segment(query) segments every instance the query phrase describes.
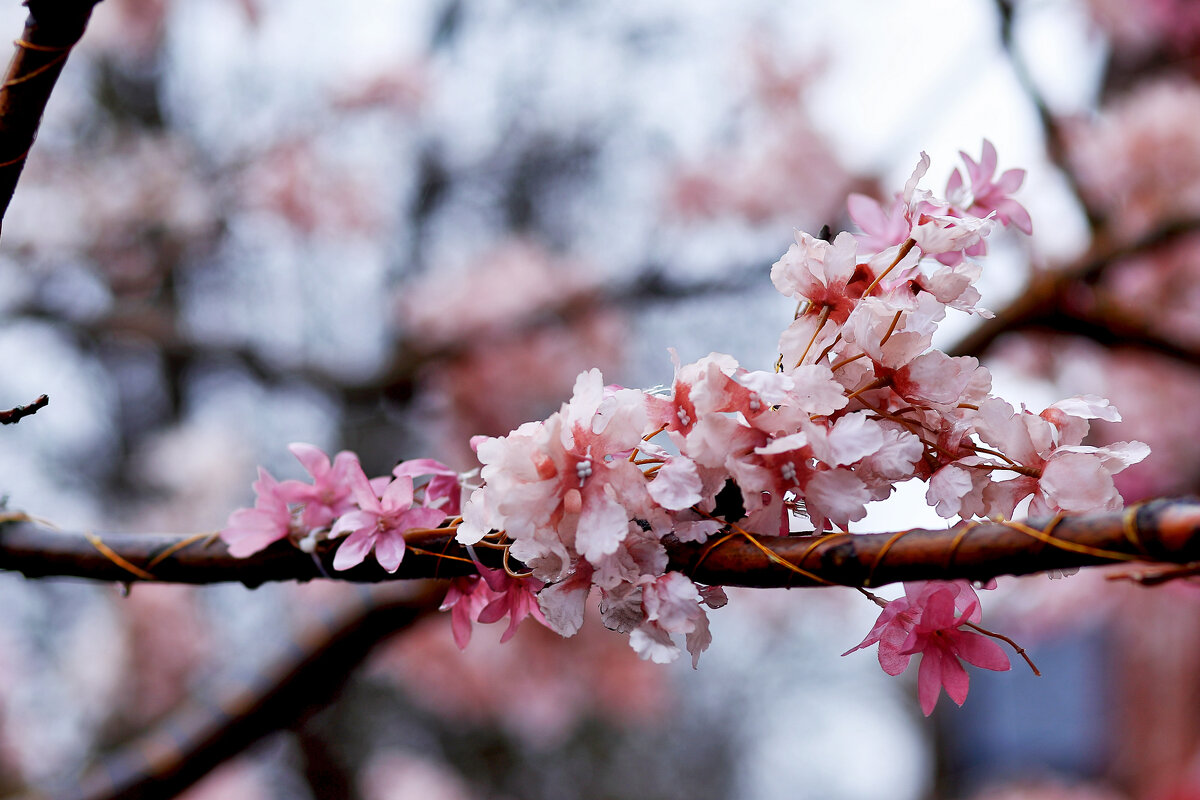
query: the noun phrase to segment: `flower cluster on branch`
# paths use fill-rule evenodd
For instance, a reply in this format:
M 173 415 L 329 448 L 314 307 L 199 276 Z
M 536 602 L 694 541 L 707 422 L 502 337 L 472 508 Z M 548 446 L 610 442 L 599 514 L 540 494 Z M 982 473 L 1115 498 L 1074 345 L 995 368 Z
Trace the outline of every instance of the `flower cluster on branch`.
M 955 169 L 942 199 L 919 187 L 930 162 L 924 153 L 907 184 L 886 207 L 863 195 L 849 198 L 849 212 L 862 231 L 824 240 L 802 232 L 770 271 L 775 288 L 798 303 L 793 321 L 781 335 L 775 370 L 748 370 L 729 355 L 714 353 L 691 364 L 677 363 L 671 387 L 644 391 L 606 385 L 598 369 L 579 375 L 571 399 L 546 420 L 525 423 L 506 436 L 472 441 L 482 469 L 462 475 L 431 459 L 402 462 L 388 476 L 368 479 L 355 455 L 343 451 L 332 460 L 310 445 L 292 445 L 313 482 L 279 481 L 260 469 L 255 508 L 235 511 L 222 535 L 233 555 L 249 555 L 282 538 L 310 551 L 326 540 L 336 540 L 335 570 L 357 566 L 372 552 L 383 568 L 396 572 L 412 532 L 447 528 L 466 547 L 503 549 L 503 571 L 478 566 L 478 578 L 456 579 L 443 607 L 452 609 L 455 638 L 465 646 L 472 621 L 510 620 L 510 630 L 526 615 L 569 637 L 581 627 L 588 598 L 597 592 L 601 617 L 608 627 L 627 634 L 640 656 L 662 663 L 678 658 L 681 642 L 695 661 L 710 642 L 706 609 L 725 605 L 725 593 L 669 569 L 665 539 L 703 544 L 720 532 L 780 535 L 843 530 L 901 483 L 917 477 L 927 482 L 926 498 L 942 517 L 1010 518 L 1023 502 L 1036 515 L 1118 509 L 1122 502 L 1111 476 L 1149 454 L 1138 441 L 1095 447 L 1083 445 L 1091 420 L 1120 421 L 1119 413 L 1100 396 L 1071 397 L 1036 414 L 991 395 L 991 374 L 972 357 L 952 357 L 930 345 L 949 308 L 986 317 L 976 286 L 987 236 L 999 225 L 1031 233 L 1029 213 L 1011 196 L 1024 180 L 1020 169 L 996 175 L 997 151 L 985 140 L 979 162 L 963 154 L 966 176 Z M 904 670 L 912 654 L 924 653 L 920 680 L 922 707 L 930 711 L 942 684 L 957 703 L 967 694 L 959 657 L 989 669 L 1008 668 L 1002 652 L 959 628 L 979 621 L 978 599 L 967 583 L 907 585 L 905 598 L 891 602 L 862 646 L 879 641 L 881 665 L 892 675 Z

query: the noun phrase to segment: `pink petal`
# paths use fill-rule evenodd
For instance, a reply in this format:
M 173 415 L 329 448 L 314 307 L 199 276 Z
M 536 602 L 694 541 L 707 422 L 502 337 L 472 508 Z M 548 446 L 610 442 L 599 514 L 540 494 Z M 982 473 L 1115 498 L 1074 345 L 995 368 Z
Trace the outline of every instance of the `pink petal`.
M 376 557 L 381 566 L 389 573 L 395 573 L 402 560 L 406 550 L 406 543 L 402 534 L 390 531 L 375 535 L 375 551 Z
M 887 227 L 888 219 L 880 204 L 872 198 L 858 193 L 852 193 L 847 198 L 847 208 L 850 218 L 866 233 L 879 233 Z
M 952 654 L 942 651 L 941 672 L 941 682 L 947 694 L 960 707 L 966 699 L 969 688 L 969 676 L 966 670 L 958 660 Z
M 582 625 L 587 600 L 591 586 L 592 569 L 588 563 L 584 562 L 579 564 L 574 573 L 562 582 L 548 586 L 539 593 L 537 598 L 547 626 L 562 636 L 569 637 L 574 635 Z
M 1010 194 L 1018 189 L 1024 181 L 1025 175 L 1025 169 L 1008 169 L 993 184 L 995 190 L 1006 195 Z
M 378 521 L 378 515 L 368 511 L 357 510 L 346 513 L 335 522 L 330 533 L 331 537 L 336 537 L 348 531 L 352 532 L 367 531 L 374 528 Z
M 942 685 L 942 655 L 941 651 L 934 649 L 923 654 L 918 673 L 918 697 L 923 714 L 928 717 L 935 707 L 939 697 Z
M 333 566 L 335 570 L 345 570 L 362 563 L 374 544 L 373 537 L 366 529 L 359 529 L 346 538 L 344 542 L 340 545 L 335 555 Z
M 389 483 L 382 496 L 381 503 L 384 508 L 391 511 L 410 508 L 413 502 L 414 490 L 412 478 L 406 476 L 396 478 Z
M 629 523 L 627 511 L 618 503 L 603 492 L 590 492 L 585 500 L 576 533 L 576 549 L 592 563 L 596 564 L 605 556 L 613 554 L 627 535 Z
M 990 182 L 991 177 L 994 175 L 998 161 L 998 156 L 995 146 L 988 140 L 984 138 L 981 160 L 978 166 L 979 176 Z
M 371 483 L 367 478 L 358 461 L 352 464 L 348 464 L 347 481 L 350 487 L 352 495 L 355 501 L 362 509 L 379 513 L 383 510 L 377 495 Z
M 1011 669 L 1011 663 L 1007 655 L 997 642 L 983 635 L 964 631 L 960 631 L 953 636 L 954 653 L 969 663 L 982 668 L 998 671 L 1006 671 Z
M 446 519 L 446 515 L 441 509 L 418 506 L 410 509 L 402 514 L 396 527 L 397 532 L 413 529 L 428 529 L 435 528 Z
M 329 472 L 331 465 L 328 456 L 321 450 L 314 445 L 303 443 L 293 443 L 288 446 L 289 451 L 295 456 L 310 475 L 315 479 Z
M 493 623 L 501 619 L 509 613 L 510 607 L 510 603 L 507 596 L 502 596 L 491 601 L 480 613 L 477 618 L 479 622 L 487 624 Z
M 259 509 L 239 509 L 231 514 L 227 526 L 220 534 L 227 547 L 229 554 L 237 558 L 247 557 L 265 548 L 274 542 L 286 537 L 289 529 L 266 512 Z
M 424 458 L 404 461 L 394 467 L 392 474 L 396 477 L 413 477 L 423 475 L 447 475 L 454 476 L 458 474 L 445 465 L 434 459 Z
M 451 618 L 452 632 L 454 640 L 460 650 L 464 650 L 469 643 L 472 631 L 472 621 L 470 617 L 470 607 L 464 604 L 462 608 L 456 607 L 452 610 Z
M 682 510 L 701 502 L 702 483 L 695 464 L 691 459 L 682 456 L 669 459 L 658 471 L 654 478 L 649 484 L 649 492 L 654 501 L 664 508 L 671 510 Z

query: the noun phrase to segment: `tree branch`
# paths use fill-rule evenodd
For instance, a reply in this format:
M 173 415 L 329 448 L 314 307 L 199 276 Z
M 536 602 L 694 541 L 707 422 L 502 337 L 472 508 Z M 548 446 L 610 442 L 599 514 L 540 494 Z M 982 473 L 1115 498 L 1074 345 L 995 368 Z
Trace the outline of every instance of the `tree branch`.
M 315 615 L 284 655 L 244 685 L 231 691 L 222 683 L 223 692 L 204 701 L 192 701 L 169 717 L 167 723 L 99 762 L 74 785 L 55 787 L 50 796 L 64 800 L 126 800 L 174 797 L 216 767 L 269 733 L 295 725 L 313 710 L 323 707 L 376 645 L 392 634 L 409 628 L 435 607 L 440 596 L 428 592 L 418 595 L 373 590 L 360 602 L 350 604 L 325 616 Z
M 93 8 L 101 0 L 26 0 L 29 13 L 21 38 L 15 42 L 16 50 L 10 62 L 0 89 L 0 222 L 8 208 L 28 154 L 32 146 L 48 100 L 72 48 L 82 37 Z
M 704 584 L 755 587 L 876 586 L 894 582 L 933 579 L 987 580 L 994 577 L 1135 560 L 1183 564 L 1200 561 L 1200 499 L 1168 499 L 1135 505 L 1121 512 L 1028 521 L 1024 523 L 967 522 L 942 530 L 913 530 L 890 533 L 779 537 L 753 534 L 734 528 L 704 544 L 664 540 L 673 568 Z M 236 581 L 252 587 L 266 582 L 330 577 L 355 582 L 378 582 L 401 579 L 442 578 L 474 573 L 474 565 L 449 528 L 409 535 L 408 552 L 396 573 L 389 574 L 371 560 L 348 571 L 332 570 L 333 543 L 327 543 L 315 554 L 307 554 L 282 541 L 247 559 L 233 558 L 216 536 L 68 533 L 51 530 L 16 514 L 0 524 L 0 568 L 22 572 L 26 577 L 69 576 L 126 583 L 148 580 L 197 584 Z M 500 566 L 499 550 L 478 547 L 479 556 L 487 566 Z
M 991 319 L 982 321 L 951 350 L 951 355 L 982 355 L 1004 334 L 1027 329 L 1049 327 L 1060 314 L 1079 318 L 1083 312 L 1076 308 L 1078 288 L 1096 283 L 1109 267 L 1129 257 L 1151 254 L 1161 249 L 1170 247 L 1188 237 L 1200 233 L 1200 219 L 1192 218 L 1166 223 L 1131 242 L 1111 242 L 1101 235 L 1083 258 L 1062 269 L 1038 273 L 1022 294 Z M 1150 340 L 1135 337 L 1137 345 L 1160 351 L 1189 363 L 1194 363 L 1198 357 L 1194 351 L 1165 343 L 1158 339 Z M 1112 336 L 1103 336 L 1104 322 L 1074 332 L 1108 346 L 1113 346 Z
M 25 417 L 32 415 L 49 403 L 48 395 L 42 394 L 30 403 L 5 410 L 0 411 L 0 424 L 15 424 Z

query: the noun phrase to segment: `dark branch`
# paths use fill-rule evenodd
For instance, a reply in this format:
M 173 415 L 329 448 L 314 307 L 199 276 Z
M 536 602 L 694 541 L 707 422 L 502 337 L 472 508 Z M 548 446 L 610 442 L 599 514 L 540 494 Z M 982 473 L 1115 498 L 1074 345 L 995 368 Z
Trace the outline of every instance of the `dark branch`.
M 29 16 L 0 88 L 0 222 L 8 208 L 28 154 L 32 146 L 48 100 L 71 50 L 82 36 L 97 0 L 27 0 Z
M 948 529 L 890 533 L 776 537 L 733 532 L 704 544 L 687 544 L 666 540 L 671 566 L 704 584 L 756 587 L 873 586 L 902 581 L 963 578 L 974 580 L 1133 560 L 1182 564 L 1200 560 L 1200 500 L 1158 500 L 1119 512 L 1014 523 L 962 523 Z M 395 575 L 370 562 L 342 573 L 332 570 L 332 545 L 311 556 L 282 541 L 245 560 L 231 557 L 222 542 L 210 536 L 114 534 L 95 535 L 57 532 L 23 520 L 0 525 L 0 568 L 23 572 L 27 577 L 68 576 L 119 582 L 150 580 L 196 584 L 235 581 L 254 586 L 270 581 L 331 577 L 354 582 L 378 582 L 398 579 L 443 578 L 475 572 L 468 556 L 447 528 L 408 536 L 409 551 Z M 479 556 L 490 566 L 499 566 L 498 550 L 478 547 Z
M 0 411 L 0 424 L 15 424 L 25 417 L 34 414 L 40 409 L 48 405 L 49 399 L 46 394 L 42 394 L 31 403 L 6 410 Z

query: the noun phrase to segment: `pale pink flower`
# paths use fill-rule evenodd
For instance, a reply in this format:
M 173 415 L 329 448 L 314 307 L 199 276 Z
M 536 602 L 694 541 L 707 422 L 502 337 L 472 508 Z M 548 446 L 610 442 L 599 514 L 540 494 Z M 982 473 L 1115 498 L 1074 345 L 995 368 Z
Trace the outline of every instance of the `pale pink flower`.
M 694 668 L 701 652 L 708 647 L 711 637 L 708 632 L 707 616 L 702 606 L 704 600 L 697 586 L 680 572 L 670 572 L 643 585 L 641 598 L 645 621 L 631 632 L 631 646 L 643 658 L 659 663 L 669 663 L 678 657 L 680 649 L 671 639 L 672 634 L 684 634 L 687 647 L 693 658 Z
M 968 390 L 977 390 L 980 385 L 990 385 L 990 374 L 980 366 L 976 358 L 967 356 L 951 357 L 939 350 L 932 350 L 917 357 L 898 370 L 892 378 L 892 386 L 899 395 L 909 401 L 923 405 L 931 404 L 952 406 L 965 402 L 977 402 L 983 398 L 967 395 Z M 975 374 L 982 370 L 984 374 L 980 378 Z
M 959 151 L 965 164 L 968 182 L 965 182 L 958 169 L 953 172 L 947 184 L 946 195 L 952 206 L 961 213 L 979 217 L 986 217 L 992 214 L 1006 226 L 1012 225 L 1028 235 L 1032 233 L 1032 224 L 1028 211 L 1010 196 L 1023 183 L 1025 171 L 1021 169 L 1011 169 L 1004 172 L 998 179 L 994 178 L 998 161 L 996 149 L 986 138 L 983 143 L 981 159 L 977 164 L 967 153 Z
M 842 323 L 850 313 L 870 281 L 870 276 L 856 271 L 857 264 L 856 257 L 857 246 L 853 236 L 845 232 L 839 234 L 831 244 L 803 232 L 796 231 L 795 241 L 781 259 L 772 266 L 771 277 L 777 289 L 786 296 L 808 301 L 815 308 L 829 308 L 828 318 L 835 323 Z
M 847 209 L 852 220 L 858 225 L 862 232 L 854 236 L 865 251 L 876 252 L 901 244 L 909 238 L 912 224 L 908 214 L 908 204 L 898 195 L 885 211 L 880 203 L 870 197 L 859 194 L 851 194 L 847 199 Z
M 467 543 L 486 533 L 484 527 L 506 531 L 512 540 L 512 556 L 534 568 L 541 578 L 551 580 L 562 578 L 578 554 L 595 564 L 615 552 L 625 537 L 630 519 L 652 506 L 643 473 L 626 458 L 641 442 L 646 423 L 645 394 L 634 389 L 606 392 L 599 369 L 579 375 L 571 400 L 543 423 L 523 426 L 506 437 L 485 440 L 477 447 L 485 486 L 472 494 L 463 513 L 469 522 L 459 529 L 458 540 Z
M 231 514 L 225 528 L 221 530 L 220 535 L 232 556 L 240 558 L 249 556 L 286 537 L 299 528 L 293 528 L 293 516 L 288 504 L 288 494 L 280 483 L 274 479 L 266 469 L 259 467 L 259 479 L 252 485 L 257 497 L 253 509 L 238 509 Z
M 1038 415 L 1025 411 L 1016 413 L 1009 404 L 998 398 L 990 398 L 979 405 L 976 428 L 981 439 L 1020 465 L 1040 471 L 1040 478 L 1022 474 L 1000 484 L 992 495 L 988 515 L 1010 516 L 1014 509 L 1009 505 L 1033 493 L 1030 513 L 1037 515 L 1056 512 L 1075 513 L 1119 509 L 1123 503 L 1113 483 L 1112 475 L 1145 458 L 1150 449 L 1140 442 L 1120 442 L 1104 447 L 1080 446 L 1088 430 L 1087 419 L 1113 417 L 1116 411 L 1099 398 L 1078 398 L 1055 405 Z
M 547 626 L 560 635 L 566 637 L 574 636 L 582 626 L 587 599 L 592 586 L 593 567 L 584 559 L 578 559 L 572 572 L 564 579 L 545 587 L 538 595 L 538 602 Z
M 348 451 L 338 452 L 331 465 L 329 457 L 321 450 L 313 445 L 302 443 L 292 443 L 288 448 L 313 478 L 313 484 L 309 485 L 299 481 L 285 481 L 282 485 L 289 502 L 303 504 L 302 521 L 307 529 L 314 530 L 328 527 L 338 517 L 354 508 L 350 477 L 359 462 L 356 455 Z
M 395 572 L 401 563 L 406 547 L 404 531 L 414 528 L 433 528 L 445 520 L 445 513 L 437 509 L 413 505 L 414 491 L 412 479 L 406 476 L 392 480 L 379 497 L 359 465 L 349 476 L 354 497 L 359 509 L 348 512 L 338 519 L 331 530 L 331 537 L 349 533 L 336 552 L 333 564 L 335 570 L 344 570 L 360 564 L 373 549 L 380 565 L 389 572 Z

